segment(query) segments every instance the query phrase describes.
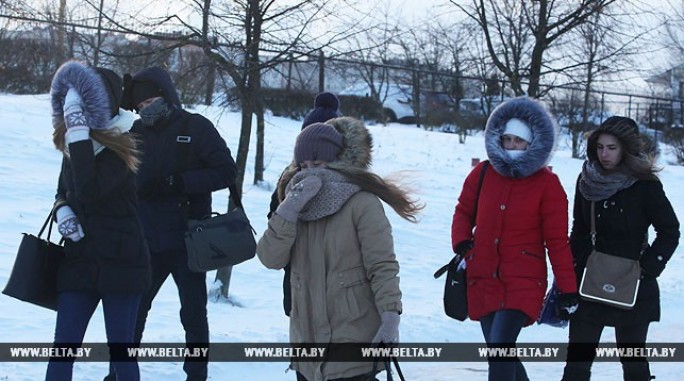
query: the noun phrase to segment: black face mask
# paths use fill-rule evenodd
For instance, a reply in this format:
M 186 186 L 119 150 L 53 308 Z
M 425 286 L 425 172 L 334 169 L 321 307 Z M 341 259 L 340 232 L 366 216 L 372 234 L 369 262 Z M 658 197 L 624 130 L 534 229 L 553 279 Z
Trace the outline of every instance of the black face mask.
M 171 110 L 169 106 L 163 98 L 159 98 L 151 104 L 138 112 L 142 123 L 147 126 L 152 126 L 158 121 L 164 118 L 170 114 Z

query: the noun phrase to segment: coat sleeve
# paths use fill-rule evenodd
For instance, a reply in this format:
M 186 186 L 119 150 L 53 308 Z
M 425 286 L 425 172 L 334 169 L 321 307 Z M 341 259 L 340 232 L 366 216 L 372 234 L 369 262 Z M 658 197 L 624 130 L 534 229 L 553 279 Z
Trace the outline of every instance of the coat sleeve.
M 356 205 L 353 215 L 360 247 L 363 264 L 373 292 L 378 312 L 393 311 L 402 313 L 401 293 L 399 285 L 399 265 L 395 254 L 391 226 L 380 201 L 376 196 L 368 196 L 362 202 Z
M 642 266 L 648 276 L 657 277 L 662 272 L 678 245 L 680 234 L 680 227 L 678 219 L 663 189 L 662 183 L 658 181 L 649 182 L 648 190 L 644 196 L 647 216 L 656 233 L 656 236 L 650 247 L 645 250 L 641 258 Z
M 203 167 L 200 168 L 187 170 L 180 174 L 183 178 L 184 190 L 187 194 L 206 193 L 226 188 L 236 183 L 237 169 L 236 164 L 232 157 L 231 152 L 225 142 L 211 122 L 207 119 L 199 115 L 193 115 L 188 122 L 194 124 L 190 127 L 197 132 L 193 137 L 198 140 L 194 154 L 198 155 Z
M 97 203 L 110 197 L 127 181 L 128 177 L 132 175 L 125 163 L 112 151 L 105 150 L 98 155 L 99 160 L 96 160 L 91 140 L 84 140 L 69 144 L 70 160 L 71 169 L 73 176 L 75 197 L 83 204 L 92 204 Z
M 550 174 L 543 195 L 541 209 L 541 217 L 542 237 L 545 242 L 557 286 L 564 293 L 573 293 L 577 292 L 577 287 L 575 274 L 573 266 L 573 261 L 568 239 L 568 203 L 567 196 L 558 178 L 555 174 Z
M 591 251 L 591 235 L 590 226 L 588 223 L 583 211 L 584 200 L 579 189 L 579 176 L 575 188 L 572 223 L 570 237 L 570 243 L 576 270 L 580 271 L 584 269 L 588 255 Z
M 475 209 L 475 205 L 477 197 L 479 180 L 484 165 L 481 163 L 471 171 L 464 181 L 461 193 L 453 215 L 451 228 L 452 248 L 455 253 L 456 247 L 460 242 L 473 239 L 474 217 Z
M 275 213 L 269 220 L 267 229 L 259 240 L 257 247 L 257 255 L 262 264 L 268 268 L 275 269 L 280 269 L 286 266 L 290 261 L 291 255 L 291 251 L 295 241 L 297 231 L 295 223 L 286 220 Z
M 56 210 L 67 203 L 66 198 L 66 191 L 63 185 L 64 171 L 64 167 L 68 164 L 65 158 L 63 158 L 60 172 L 57 185 L 57 190 L 55 196 L 55 201 L 53 205 L 53 220 L 57 221 L 56 220 Z

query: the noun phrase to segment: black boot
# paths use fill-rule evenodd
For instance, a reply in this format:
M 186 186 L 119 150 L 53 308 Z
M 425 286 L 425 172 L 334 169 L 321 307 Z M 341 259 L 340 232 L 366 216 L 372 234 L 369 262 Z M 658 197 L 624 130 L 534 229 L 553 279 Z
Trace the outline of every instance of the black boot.
M 590 381 L 591 372 L 587 370 L 580 368 L 574 367 L 569 365 L 565 365 L 563 376 L 561 381 Z
M 623 362 L 623 377 L 624 381 L 647 381 L 655 379 L 655 376 L 651 376 L 650 370 L 649 363 L 645 361 L 640 361 L 636 362 Z

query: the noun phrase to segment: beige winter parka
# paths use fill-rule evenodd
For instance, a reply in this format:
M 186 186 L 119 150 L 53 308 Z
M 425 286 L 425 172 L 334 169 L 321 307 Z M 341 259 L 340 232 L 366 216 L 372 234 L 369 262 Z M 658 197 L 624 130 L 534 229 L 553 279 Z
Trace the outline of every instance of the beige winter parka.
M 370 192 L 359 191 L 350 197 L 337 213 L 312 221 L 290 222 L 275 214 L 269 221 L 267 230 L 260 239 L 257 248 L 257 256 L 266 267 L 279 270 L 289 263 L 291 267 L 292 310 L 290 317 L 290 343 L 369 343 L 380 326 L 380 313 L 386 311 L 402 312 L 398 273 L 400 268 L 395 256 L 391 228 L 379 198 Z M 291 366 L 310 381 L 322 381 L 356 376 L 371 372 L 373 368 L 373 362 L 293 362 Z M 348 142 L 355 141 L 346 136 Z

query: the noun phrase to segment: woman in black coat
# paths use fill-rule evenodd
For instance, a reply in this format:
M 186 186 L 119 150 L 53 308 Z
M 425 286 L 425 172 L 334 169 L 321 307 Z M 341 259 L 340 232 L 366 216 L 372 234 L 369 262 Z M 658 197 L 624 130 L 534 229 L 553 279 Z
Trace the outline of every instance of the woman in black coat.
M 640 135 L 636 122 L 628 118 L 615 116 L 606 120 L 589 138 L 587 148 L 587 159 L 578 180 L 575 195 L 572 229 L 570 239 L 579 285 L 589 256 L 592 251 L 591 226 L 591 203 L 595 202 L 595 250 L 605 253 L 640 261 L 642 273 L 635 306 L 629 310 L 614 307 L 592 301 L 582 300 L 577 311 L 570 320 L 568 357 L 562 381 L 585 381 L 590 379 L 590 370 L 603 329 L 607 326 L 614 327 L 617 344 L 632 347 L 644 347 L 650 322 L 660 320 L 660 300 L 657 280 L 678 245 L 679 237 L 679 222 L 656 174 L 657 170 L 644 137 Z M 646 358 L 621 359 L 624 381 L 646 381 L 652 379 Z M 655 239 L 648 245 L 648 230 L 652 225 L 656 233 Z
M 70 61 L 61 66 L 54 75 L 51 92 L 53 113 L 53 140 L 56 148 L 64 154 L 53 212 L 60 232 L 64 238 L 65 258 L 59 269 L 58 282 L 59 297 L 55 333 L 55 347 L 69 347 L 80 346 L 90 319 L 98 304 L 102 300 L 108 343 L 126 344 L 132 343 L 137 311 L 142 293 L 149 287 L 150 277 L 149 254 L 137 215 L 135 175 L 139 162 L 134 139 L 127 133 L 136 118 L 133 114 L 119 109 L 122 82 L 119 76 L 107 69 L 93 68 L 76 61 Z M 51 359 L 47 371 L 46 380 L 71 380 L 73 363 Z M 117 361 L 115 367 L 120 380 L 139 380 L 139 371 L 136 361 Z M 125 348 L 110 346 L 110 353 L 115 360 L 125 360 Z

